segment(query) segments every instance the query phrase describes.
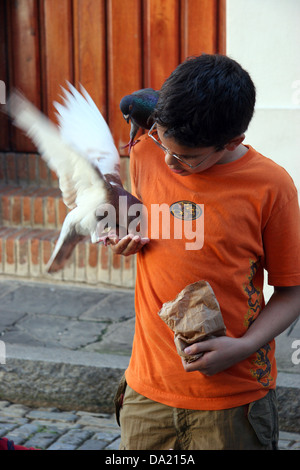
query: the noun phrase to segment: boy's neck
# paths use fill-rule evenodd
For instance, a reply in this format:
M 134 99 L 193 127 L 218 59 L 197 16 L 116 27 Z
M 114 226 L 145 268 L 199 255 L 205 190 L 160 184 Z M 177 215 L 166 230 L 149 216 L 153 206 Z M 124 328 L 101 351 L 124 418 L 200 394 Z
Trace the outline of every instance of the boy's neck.
M 225 152 L 222 158 L 216 163 L 219 164 L 223 164 L 232 162 L 237 160 L 244 156 L 247 153 L 248 149 L 247 147 L 242 144 L 239 144 L 233 151 L 225 150 Z

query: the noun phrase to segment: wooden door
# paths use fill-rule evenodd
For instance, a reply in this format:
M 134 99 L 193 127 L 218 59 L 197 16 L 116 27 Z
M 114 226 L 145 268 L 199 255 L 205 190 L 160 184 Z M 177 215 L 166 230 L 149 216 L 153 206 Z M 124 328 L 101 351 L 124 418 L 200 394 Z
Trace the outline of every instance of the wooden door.
M 140 88 L 149 87 L 159 89 L 163 82 L 175 67 L 188 56 L 203 53 L 225 52 L 225 0 L 13 0 L 0 0 L 0 79 L 6 84 L 7 90 L 17 86 L 35 104 L 55 120 L 53 101 L 60 100 L 60 87 L 69 81 L 77 87 L 80 82 L 88 91 L 107 120 L 120 150 L 127 143 L 129 130 L 119 110 L 119 103 L 122 96 Z M 0 151 L 27 152 L 35 151 L 31 142 L 18 131 L 10 126 L 5 117 L 0 116 Z

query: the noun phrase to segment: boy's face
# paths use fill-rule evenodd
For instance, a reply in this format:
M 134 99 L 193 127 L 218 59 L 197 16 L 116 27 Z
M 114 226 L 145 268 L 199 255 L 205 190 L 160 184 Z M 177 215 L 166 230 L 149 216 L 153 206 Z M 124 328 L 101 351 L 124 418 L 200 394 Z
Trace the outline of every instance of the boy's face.
M 165 150 L 165 162 L 171 171 L 181 176 L 187 176 L 191 174 L 200 173 L 217 164 L 227 163 L 235 159 L 232 151 L 228 151 L 227 146 L 222 150 L 218 151 L 213 147 L 192 147 L 194 148 L 179 145 L 173 137 L 165 137 L 164 134 L 165 129 L 158 125 L 157 126 L 157 139 Z M 185 164 L 184 161 L 188 163 L 189 165 Z M 181 159 L 179 160 L 176 156 L 177 156 Z M 238 146 L 234 146 L 235 149 Z

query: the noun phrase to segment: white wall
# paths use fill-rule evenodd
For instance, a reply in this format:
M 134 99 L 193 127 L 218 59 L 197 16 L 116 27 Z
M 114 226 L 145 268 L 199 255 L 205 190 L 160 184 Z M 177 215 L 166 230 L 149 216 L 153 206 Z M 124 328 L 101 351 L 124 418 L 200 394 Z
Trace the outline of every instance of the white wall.
M 255 114 L 247 132 L 245 142 L 251 145 L 264 155 L 272 159 L 286 169 L 292 177 L 297 187 L 300 197 L 300 26 L 300 0 L 227 0 L 227 22 L 226 27 L 227 55 L 238 61 L 250 74 L 255 84 L 257 92 L 257 100 Z M 265 283 L 265 297 L 269 298 L 273 290 Z
M 285 168 L 293 178 L 300 193 L 300 26 L 300 0 L 227 0 L 227 55 L 238 61 L 250 74 L 256 86 L 257 92 L 257 101 L 255 115 L 246 134 L 245 142 L 255 147 L 258 151 L 271 158 Z

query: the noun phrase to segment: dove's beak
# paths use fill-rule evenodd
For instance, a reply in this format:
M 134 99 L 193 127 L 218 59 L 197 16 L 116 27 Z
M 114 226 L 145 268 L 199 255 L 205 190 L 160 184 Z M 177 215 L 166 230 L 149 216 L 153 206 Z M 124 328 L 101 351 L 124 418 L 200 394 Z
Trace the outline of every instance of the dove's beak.
M 123 116 L 127 123 L 129 123 L 130 118 L 129 114 L 125 115 L 124 113 Z

